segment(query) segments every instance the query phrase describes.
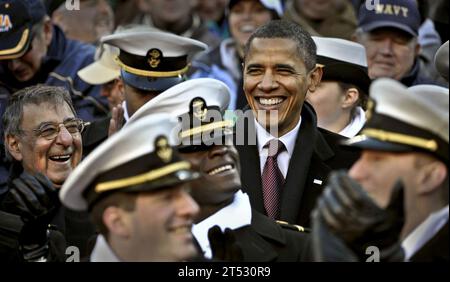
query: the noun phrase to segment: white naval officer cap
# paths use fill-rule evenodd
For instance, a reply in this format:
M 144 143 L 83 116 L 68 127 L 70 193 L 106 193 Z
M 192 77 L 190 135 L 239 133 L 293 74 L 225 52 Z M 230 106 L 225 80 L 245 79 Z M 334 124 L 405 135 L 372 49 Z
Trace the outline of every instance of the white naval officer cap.
M 189 111 L 189 105 L 192 100 L 197 97 L 201 98 L 207 102 L 209 106 L 217 106 L 222 113 L 228 108 L 230 100 L 230 91 L 227 85 L 218 80 L 210 78 L 199 78 L 186 81 L 176 85 L 165 91 L 154 98 L 147 102 L 133 114 L 125 125 L 125 126 L 130 124 L 137 120 L 150 114 L 159 113 L 167 113 L 175 117 L 178 117 Z
M 330 80 L 354 84 L 363 90 L 366 95 L 368 92 L 371 81 L 368 75 L 368 67 L 365 47 L 358 43 L 347 40 L 336 38 L 312 36 L 317 48 L 317 63 L 323 67 L 323 72 L 322 81 Z
M 344 144 L 365 149 L 369 149 L 394 152 L 407 152 L 422 151 L 431 154 L 448 163 L 449 131 L 449 93 L 447 88 L 434 85 L 419 85 L 407 88 L 399 82 L 388 78 L 381 78 L 371 83 L 370 94 L 375 102 L 374 110 L 370 115 L 369 119 L 359 135 L 344 142 Z
M 436 69 L 440 74 L 443 77 L 448 81 L 449 79 L 449 41 L 447 41 L 438 49 L 435 55 L 434 61 Z
M 175 185 L 189 181 L 198 177 L 197 173 L 192 171 L 188 162 L 181 160 L 176 150 L 171 148 L 179 143 L 176 129 L 178 125 L 178 121 L 166 114 L 159 113 L 145 117 L 124 128 L 109 138 L 88 155 L 73 171 L 62 186 L 59 196 L 63 204 L 67 207 L 74 210 L 88 210 L 99 200 L 117 191 L 131 193 L 152 191 L 171 187 Z
M 120 51 L 115 60 L 121 68 L 121 74 L 124 82 L 138 89 L 146 91 L 156 91 L 161 92 L 181 82 L 185 79 L 183 76 L 188 70 L 193 57 L 200 52 L 205 51 L 208 46 L 202 42 L 189 38 L 162 31 L 140 31 L 115 34 L 102 37 L 101 42 L 107 44 L 117 47 Z
M 89 65 L 78 71 L 78 76 L 84 81 L 90 84 L 94 85 L 98 85 L 107 83 L 119 77 L 120 77 L 120 68 L 115 59 L 119 54 L 119 48 L 112 46 L 108 44 L 100 44 L 97 48 L 95 56 L 95 61 Z M 138 25 L 133 24 L 129 25 L 123 26 L 118 26 L 114 32 L 114 34 L 125 33 L 131 33 L 139 31 L 153 31 L 156 29 L 143 25 Z
M 227 85 L 218 80 L 210 78 L 200 78 L 189 80 L 176 85 L 152 99 L 142 106 L 130 119 L 125 126 L 127 126 L 148 115 L 156 113 L 168 113 L 180 119 L 182 128 L 180 134 L 180 139 L 184 145 L 193 144 L 195 140 L 205 141 L 207 143 L 232 134 L 233 121 L 229 119 L 224 119 L 223 115 L 229 104 L 230 98 L 230 91 Z

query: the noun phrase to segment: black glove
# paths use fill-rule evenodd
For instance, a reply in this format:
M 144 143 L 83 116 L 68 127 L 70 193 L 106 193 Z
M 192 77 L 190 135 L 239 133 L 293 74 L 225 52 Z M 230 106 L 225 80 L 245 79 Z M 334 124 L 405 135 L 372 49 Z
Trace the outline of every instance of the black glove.
M 403 261 L 403 251 L 400 244 L 399 238 L 401 230 L 403 226 L 403 192 L 402 187 L 399 183 L 393 189 L 388 207 L 385 209 L 380 208 L 361 187 L 360 185 L 353 180 L 343 171 L 331 173 L 326 189 L 318 201 L 317 210 L 315 221 L 322 219 L 324 224 L 347 246 L 353 251 L 360 261 L 364 261 L 369 256 L 365 253 L 368 246 L 376 246 L 380 251 L 380 260 L 385 261 Z
M 210 244 L 212 252 L 212 256 L 213 260 L 235 262 L 243 262 L 243 253 L 241 248 L 236 241 L 235 235 L 231 229 L 227 228 L 222 232 L 219 226 L 216 225 L 208 230 L 208 237 Z
M 24 171 L 20 176 L 12 181 L 12 185 L 9 190 L 2 203 L 2 209 L 9 212 L 20 216 L 24 223 L 20 236 L 19 242 L 22 249 L 22 252 L 25 260 L 33 260 L 39 257 L 45 256 L 48 250 L 48 227 L 56 212 L 60 205 L 57 191 L 49 180 L 43 174 L 37 174 L 33 176 Z
M 311 215 L 311 220 L 312 226 L 311 230 L 312 252 L 313 261 L 318 262 L 358 262 L 360 259 L 356 255 L 345 243 L 342 239 L 338 237 L 335 233 L 331 231 L 329 227 L 323 218 L 320 214 L 318 209 L 314 209 Z

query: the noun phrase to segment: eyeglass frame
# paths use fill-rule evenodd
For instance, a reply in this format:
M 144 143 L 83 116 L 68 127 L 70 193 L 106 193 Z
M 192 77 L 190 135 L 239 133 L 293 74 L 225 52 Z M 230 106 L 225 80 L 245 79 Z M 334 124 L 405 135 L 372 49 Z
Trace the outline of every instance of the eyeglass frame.
M 34 132 L 35 137 L 40 138 L 42 138 L 50 141 L 56 139 L 60 132 L 62 126 L 64 126 L 66 129 L 71 135 L 73 137 L 77 134 L 81 134 L 88 125 L 90 125 L 90 122 L 86 122 L 79 118 L 69 118 L 64 121 L 60 123 L 48 122 L 44 122 L 40 124 L 39 128 L 35 128 L 30 130 Z M 77 131 L 75 132 L 70 132 L 70 131 L 64 123 L 73 122 L 75 121 L 80 122 L 79 126 L 81 126 L 81 130 L 80 128 L 79 130 L 77 125 Z M 49 125 L 55 126 L 56 130 L 56 133 L 52 133 L 48 136 L 43 136 L 43 127 Z M 23 133 L 27 131 L 19 128 L 19 132 Z M 50 136 L 54 136 L 52 137 L 50 139 Z

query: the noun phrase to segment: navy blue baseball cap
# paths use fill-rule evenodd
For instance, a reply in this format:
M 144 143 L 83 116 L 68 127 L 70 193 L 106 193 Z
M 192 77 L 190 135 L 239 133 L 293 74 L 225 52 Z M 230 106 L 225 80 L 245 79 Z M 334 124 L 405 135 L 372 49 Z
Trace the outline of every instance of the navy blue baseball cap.
M 13 59 L 21 57 L 28 49 L 32 36 L 32 26 L 42 20 L 46 14 L 46 9 L 41 0 L 0 0 L 0 60 Z
M 420 14 L 415 0 L 377 0 L 375 5 L 368 5 L 362 4 L 360 8 L 358 17 L 359 21 L 358 26 L 365 32 L 369 32 L 376 29 L 389 27 L 401 30 L 413 36 L 417 36 L 421 20 Z

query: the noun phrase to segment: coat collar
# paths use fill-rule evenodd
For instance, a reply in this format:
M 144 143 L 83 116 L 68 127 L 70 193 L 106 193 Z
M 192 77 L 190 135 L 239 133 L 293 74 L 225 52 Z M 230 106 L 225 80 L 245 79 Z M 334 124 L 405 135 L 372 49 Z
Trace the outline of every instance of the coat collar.
M 317 128 L 317 122 L 315 113 L 311 105 L 305 102 L 301 113 L 302 121 L 296 138 L 295 145 L 290 162 L 281 201 L 281 220 L 292 223 L 301 224 L 297 219 L 303 195 L 306 188 L 320 188 L 318 187 L 310 187 L 309 181 L 313 182 L 316 177 L 310 170 L 311 166 L 314 166 L 314 173 L 320 174 L 318 180 L 323 180 L 331 169 L 326 165 L 326 161 L 334 157 L 335 153 L 333 149 L 322 134 Z M 257 144 L 252 145 L 248 145 L 251 140 L 247 140 L 243 146 L 237 144 L 237 148 L 241 157 L 241 162 L 243 186 L 250 195 L 250 199 L 252 207 L 260 212 L 264 211 L 261 179 L 260 162 Z M 255 131 L 254 117 L 251 115 L 244 124 L 246 133 L 251 138 Z
M 299 223 L 297 219 L 300 209 L 301 202 L 307 188 L 309 188 L 309 181 L 311 177 L 311 159 L 319 159 L 320 164 L 333 157 L 335 153 L 319 131 L 317 129 L 317 121 L 313 108 L 307 103 L 305 103 L 302 111 L 302 123 L 299 132 L 297 136 L 295 148 L 291 159 L 281 200 L 281 220 L 292 223 Z
M 286 244 L 286 238 L 282 228 L 276 223 L 272 220 L 255 210 L 252 210 L 252 225 L 257 233 L 263 237 L 270 239 L 277 242 L 281 244 Z
M 96 241 L 95 246 L 90 257 L 90 261 L 95 262 L 120 262 L 120 261 L 111 248 L 104 237 L 102 235 L 98 235 Z
M 237 230 L 236 229 L 238 241 L 243 243 L 240 244 L 243 252 L 245 261 L 254 262 L 266 262 L 275 261 L 278 257 L 278 252 L 274 247 L 274 243 L 284 246 L 286 245 L 286 238 L 281 228 L 273 221 L 265 216 L 254 210 L 252 210 L 252 221 L 251 226 L 244 227 Z

